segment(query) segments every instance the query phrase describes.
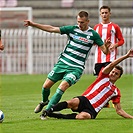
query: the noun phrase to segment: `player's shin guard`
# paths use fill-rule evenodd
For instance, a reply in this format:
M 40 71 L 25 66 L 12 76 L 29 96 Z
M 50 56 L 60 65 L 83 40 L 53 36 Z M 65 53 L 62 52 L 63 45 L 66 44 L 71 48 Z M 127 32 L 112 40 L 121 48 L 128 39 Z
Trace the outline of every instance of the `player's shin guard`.
M 52 97 L 49 102 L 49 103 L 46 108 L 46 110 L 49 110 L 51 107 L 59 102 L 63 94 L 64 93 L 61 89 L 57 88 L 56 92 Z

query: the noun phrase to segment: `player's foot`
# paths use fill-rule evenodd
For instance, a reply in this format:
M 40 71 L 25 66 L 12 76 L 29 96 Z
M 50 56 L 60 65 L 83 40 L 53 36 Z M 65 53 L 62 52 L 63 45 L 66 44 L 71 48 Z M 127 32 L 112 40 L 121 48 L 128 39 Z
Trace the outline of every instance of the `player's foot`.
M 47 102 L 40 102 L 37 106 L 34 111 L 35 113 L 39 113 L 43 108 L 44 106 L 48 104 L 49 100 L 45 101 Z
M 46 120 L 47 118 L 47 111 L 43 110 L 41 115 L 40 116 L 41 120 Z
M 41 114 L 40 116 L 41 120 L 46 120 L 47 119 L 47 115 Z
M 109 102 L 108 104 L 107 102 L 104 106 L 104 108 L 110 108 Z

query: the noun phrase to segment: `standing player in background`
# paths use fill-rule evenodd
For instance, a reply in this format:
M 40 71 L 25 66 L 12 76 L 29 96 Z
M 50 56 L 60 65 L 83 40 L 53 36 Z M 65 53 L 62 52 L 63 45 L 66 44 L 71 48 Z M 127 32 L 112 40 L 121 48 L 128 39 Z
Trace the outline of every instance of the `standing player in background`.
M 77 24 L 79 25 L 64 26 L 60 27 L 56 27 L 49 25 L 44 25 L 36 23 L 33 22 L 29 20 L 25 20 L 25 26 L 31 26 L 48 32 L 52 32 L 56 33 L 65 34 L 69 37 L 68 38 L 67 44 L 63 52 L 61 53 L 57 63 L 54 67 L 52 71 L 48 74 L 48 78 L 45 81 L 42 88 L 42 102 L 40 102 L 37 106 L 34 111 L 35 113 L 39 113 L 43 108 L 46 104 L 47 105 L 46 110 L 50 109 L 52 106 L 59 102 L 63 94 L 69 87 L 77 82 L 80 78 L 83 72 L 85 66 L 85 62 L 87 58 L 93 44 L 97 44 L 106 55 L 108 52 L 108 48 L 110 45 L 110 40 L 106 40 L 104 44 L 98 33 L 88 26 L 89 24 L 89 15 L 86 11 L 82 11 L 78 13 L 77 18 Z M 50 89 L 58 80 L 62 80 L 55 93 L 50 100 L 51 101 L 48 100 L 50 93 Z M 44 119 L 46 118 L 41 118 Z
M 0 32 L 0 50 L 4 50 L 4 45 L 2 44 L 1 35 L 1 29 Z
M 99 76 L 98 75 L 102 67 L 104 67 L 114 60 L 116 59 L 117 51 L 117 47 L 122 46 L 124 43 L 124 37 L 123 39 L 122 33 L 119 26 L 116 24 L 110 21 L 111 11 L 110 7 L 106 6 L 102 6 L 100 9 L 100 15 L 102 19 L 102 22 L 98 24 L 97 23 L 94 27 L 94 29 L 98 34 L 99 32 L 99 34 L 102 39 L 103 40 L 109 38 L 111 42 L 110 51 L 109 55 L 108 53 L 107 55 L 102 52 L 99 46 L 96 46 L 95 55 L 95 59 L 94 74 L 95 76 Z M 105 106 L 105 107 L 109 107 L 109 103 L 108 102 Z

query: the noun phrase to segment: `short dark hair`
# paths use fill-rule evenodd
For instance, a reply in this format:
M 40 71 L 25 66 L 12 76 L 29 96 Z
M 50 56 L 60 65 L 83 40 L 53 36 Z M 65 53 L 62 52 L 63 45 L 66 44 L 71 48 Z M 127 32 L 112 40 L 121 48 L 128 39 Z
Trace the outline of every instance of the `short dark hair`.
M 110 12 L 111 12 L 111 8 L 108 6 L 102 5 L 104 6 L 100 7 L 100 11 L 103 9 L 108 9 L 109 11 Z
M 89 18 L 89 16 L 88 12 L 84 11 L 80 11 L 78 14 L 78 16 L 82 18 L 82 17 L 86 17 L 88 21 Z
M 118 65 L 113 68 L 115 68 L 119 70 L 120 70 L 120 78 L 122 76 L 123 72 L 123 68 L 120 66 Z

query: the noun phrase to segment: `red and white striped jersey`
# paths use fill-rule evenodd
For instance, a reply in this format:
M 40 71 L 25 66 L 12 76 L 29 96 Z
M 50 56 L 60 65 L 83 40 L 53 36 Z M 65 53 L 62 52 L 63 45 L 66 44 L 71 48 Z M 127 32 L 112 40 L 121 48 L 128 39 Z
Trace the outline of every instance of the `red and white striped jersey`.
M 108 75 L 101 72 L 100 73 L 98 77 L 93 84 L 90 85 L 87 89 L 82 95 L 83 96 L 85 96 L 90 102 L 94 108 L 96 112 L 99 112 L 103 107 L 109 100 L 112 100 L 113 103 L 120 103 L 120 99 L 121 95 L 120 94 L 120 90 L 113 84 L 109 81 L 109 77 Z
M 119 26 L 116 24 L 111 22 L 107 24 L 100 23 L 94 26 L 94 30 L 98 33 L 99 33 L 99 34 L 103 41 L 104 43 L 104 40 L 109 38 L 111 40 L 112 44 L 118 43 L 118 46 L 120 46 L 124 44 L 124 37 L 123 39 L 122 33 Z M 95 57 L 95 63 L 98 63 L 111 62 L 116 59 L 117 51 L 117 49 L 116 49 L 110 53 L 111 54 L 106 55 L 101 51 L 100 47 L 96 46 Z

